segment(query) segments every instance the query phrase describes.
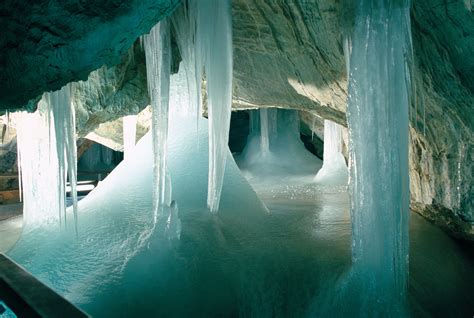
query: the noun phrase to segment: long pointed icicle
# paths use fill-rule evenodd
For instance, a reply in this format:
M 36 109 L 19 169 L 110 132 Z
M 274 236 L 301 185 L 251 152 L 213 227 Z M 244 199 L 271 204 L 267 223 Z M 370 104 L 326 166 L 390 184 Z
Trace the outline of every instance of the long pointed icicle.
M 348 118 L 350 141 L 351 180 L 350 185 L 354 275 L 360 285 L 360 295 L 364 295 L 364 303 L 376 308 L 361 308 L 375 315 L 403 315 L 406 302 L 408 275 L 408 222 L 409 212 L 408 147 L 408 114 L 409 96 L 407 78 L 406 60 L 410 53 L 410 29 L 409 12 L 410 4 L 408 0 L 363 0 L 355 4 L 355 23 L 351 40 Z
M 168 124 L 169 102 L 170 76 L 171 68 L 171 54 L 170 27 L 168 19 L 164 19 L 151 29 L 150 34 L 145 36 L 145 49 L 147 68 L 148 91 L 150 96 L 152 107 L 152 138 L 154 158 L 154 202 L 155 220 L 161 213 L 161 209 L 171 202 L 165 202 L 166 182 L 166 157 Z
M 213 214 L 218 211 L 226 162 L 232 100 L 232 31 L 231 0 L 200 0 L 196 1 L 197 9 L 196 59 L 197 70 L 196 74 L 199 84 L 202 78 L 201 70 L 203 69 L 206 77 L 207 99 L 209 122 L 209 165 L 207 206 Z M 200 92 L 200 86 L 197 91 Z
M 69 176 L 73 206 L 73 211 L 75 228 L 77 233 L 77 193 L 76 189 L 77 179 L 77 151 L 75 131 L 75 115 L 74 108 L 71 101 L 71 85 L 66 85 L 60 90 L 50 93 L 46 93 L 47 100 L 49 105 L 50 119 L 53 123 L 50 127 L 55 130 L 49 133 L 55 136 L 55 144 L 50 145 L 56 148 L 51 153 L 56 153 L 58 160 L 58 182 L 59 202 L 60 212 L 63 216 L 63 221 L 65 225 L 67 224 L 66 209 L 66 183 Z

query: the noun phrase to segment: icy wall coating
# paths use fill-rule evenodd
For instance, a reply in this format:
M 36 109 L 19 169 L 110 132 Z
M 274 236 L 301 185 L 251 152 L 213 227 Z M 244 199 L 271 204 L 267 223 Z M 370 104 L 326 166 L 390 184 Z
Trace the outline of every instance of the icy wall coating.
M 412 100 L 410 111 L 411 118 L 410 173 L 412 208 L 458 236 L 474 239 L 473 143 L 474 65 L 474 23 L 472 6 L 466 6 L 465 1 L 415 0 L 411 12 L 415 67 L 416 98 Z M 277 106 L 307 110 L 344 125 L 347 90 L 346 68 L 343 55 L 342 30 L 348 21 L 342 1 L 288 0 L 263 1 L 233 0 L 234 71 L 233 76 L 234 108 L 252 108 L 264 106 Z M 147 33 L 160 17 L 150 10 L 143 12 L 143 23 L 136 22 L 137 30 L 130 26 L 122 33 L 111 33 L 109 37 L 135 35 L 121 45 L 103 40 L 93 44 L 83 39 L 59 34 L 55 36 L 32 24 L 35 10 L 44 10 L 43 14 L 34 18 L 46 25 L 52 21 L 67 19 L 64 11 L 50 12 L 41 7 L 21 11 L 8 6 L 9 1 L 0 3 L 6 15 L 18 16 L 10 20 L 26 22 L 3 28 L 5 36 L 0 39 L 0 59 L 2 84 L 6 73 L 16 89 L 1 84 L 2 100 L 6 98 L 12 101 L 10 107 L 20 107 L 26 99 L 39 96 L 45 88 L 52 90 L 61 86 L 56 82 L 85 79 L 89 71 L 98 67 L 111 56 L 109 67 L 99 70 L 103 74 L 92 75 L 96 91 L 85 89 L 77 99 L 85 100 L 82 110 L 77 110 L 78 132 L 82 136 L 96 129 L 98 125 L 141 110 L 149 103 L 146 92 L 144 54 L 139 45 L 134 51 L 141 50 L 138 55 L 122 57 L 130 67 L 112 67 L 127 50 L 139 34 Z M 96 24 L 108 28 L 123 27 L 101 17 L 118 15 L 117 11 L 109 9 L 110 2 L 92 5 L 85 2 L 83 9 L 71 7 L 70 12 L 85 12 L 88 8 Z M 84 49 L 96 44 L 101 47 L 108 46 L 101 56 L 95 47 L 87 51 L 91 66 L 86 69 L 74 62 L 73 56 L 60 53 L 75 45 Z M 37 42 L 45 33 L 48 46 L 18 45 L 12 42 L 18 34 L 34 34 L 39 32 Z M 43 62 L 49 55 L 59 70 L 54 70 L 55 81 L 44 81 L 45 75 L 35 65 L 52 69 Z M 117 135 L 103 127 L 100 136 L 112 135 L 116 146 L 120 148 L 121 130 L 117 129 Z M 82 24 L 69 23 L 67 29 L 77 35 Z M 60 40 L 62 45 L 55 51 L 49 40 Z M 21 60 L 12 60 L 6 56 L 18 56 Z M 304 120 L 307 126 L 311 126 L 311 120 Z M 0 20 L 1 25 L 7 24 L 7 20 Z M 31 35 L 24 41 L 34 40 Z M 155 14 L 155 21 L 148 21 Z M 130 6 L 132 12 L 138 8 Z M 108 81 L 103 78 L 118 79 Z

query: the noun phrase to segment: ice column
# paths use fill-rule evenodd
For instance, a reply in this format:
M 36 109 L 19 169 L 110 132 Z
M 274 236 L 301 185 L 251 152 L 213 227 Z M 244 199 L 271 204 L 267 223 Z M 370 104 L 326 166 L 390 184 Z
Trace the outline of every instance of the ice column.
M 170 32 L 168 19 L 164 19 L 151 29 L 150 33 L 144 37 L 145 47 L 148 89 L 151 101 L 152 109 L 152 143 L 154 158 L 154 167 L 153 171 L 154 175 L 154 205 L 155 217 L 159 216 L 161 208 L 165 206 L 166 176 L 166 157 L 168 126 L 169 100 L 170 75 L 171 67 L 171 55 Z
M 211 212 L 217 212 L 221 193 L 227 154 L 228 140 L 232 99 L 232 33 L 231 0 L 200 0 L 195 2 L 197 12 L 196 47 L 196 70 L 198 93 L 200 97 L 200 83 L 204 72 L 206 77 L 207 99 L 209 126 L 209 159 L 208 192 L 207 204 Z
M 350 185 L 354 274 L 359 280 L 361 287 L 360 294 L 366 295 L 366 304 L 375 304 L 374 315 L 380 310 L 395 316 L 404 308 L 407 289 L 408 265 L 408 227 L 409 191 L 408 168 L 408 106 L 409 102 L 407 60 L 411 51 L 410 17 L 409 10 L 410 4 L 408 0 L 366 0 L 357 2 L 354 6 L 354 28 L 351 35 L 350 64 L 349 98 L 347 115 L 350 137 L 351 180 Z
M 269 135 L 269 124 L 268 111 L 266 108 L 262 108 L 261 110 L 260 108 L 260 126 L 261 124 L 260 133 L 260 144 L 261 150 L 263 154 L 267 153 L 270 151 L 269 140 L 270 136 Z
M 29 227 L 58 221 L 66 226 L 66 183 L 69 176 L 73 204 L 74 222 L 77 232 L 77 195 L 76 191 L 77 169 L 77 161 L 75 131 L 75 118 L 70 96 L 70 86 L 68 85 L 58 91 L 44 94 L 38 105 L 38 110 L 34 113 L 23 113 L 19 115 L 17 131 L 19 169 L 21 177 L 22 197 L 24 204 L 24 223 Z
M 67 224 L 66 211 L 66 183 L 69 176 L 73 206 L 74 223 L 77 232 L 77 193 L 76 189 L 77 179 L 77 153 L 75 123 L 75 113 L 71 98 L 71 85 L 66 85 L 60 90 L 50 93 L 45 93 L 49 108 L 50 116 L 54 123 L 51 127 L 55 130 L 50 132 L 50 135 L 55 135 L 55 150 L 52 150 L 51 155 L 56 154 L 58 159 L 58 183 L 59 203 L 60 213 L 64 216 L 63 221 L 65 226 Z
M 54 144 L 55 147 L 54 135 L 50 136 L 49 117 L 49 111 L 45 95 L 38 105 L 38 110 L 34 113 L 20 113 L 18 117 L 17 128 L 18 161 L 21 180 L 23 206 L 23 215 L 24 229 L 26 230 L 44 223 L 51 223 L 55 222 L 62 217 L 59 206 L 58 177 L 58 158 L 50 152 Z
M 123 136 L 124 156 L 126 160 L 130 156 L 133 151 L 135 147 L 136 139 L 136 130 L 137 116 L 135 115 L 130 115 L 128 116 L 124 116 L 122 120 L 123 120 Z
M 348 176 L 348 172 L 345 159 L 342 153 L 342 127 L 336 123 L 329 120 L 324 120 L 324 159 L 322 168 L 318 172 L 315 178 L 315 182 L 327 185 L 347 185 Z

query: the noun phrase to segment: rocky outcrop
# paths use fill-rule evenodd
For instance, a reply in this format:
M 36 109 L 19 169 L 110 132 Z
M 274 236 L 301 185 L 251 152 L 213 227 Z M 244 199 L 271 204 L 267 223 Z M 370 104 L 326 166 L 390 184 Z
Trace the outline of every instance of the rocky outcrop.
M 474 50 L 474 17 L 468 6 L 459 1 L 452 2 L 438 1 L 415 1 L 412 13 L 412 29 L 415 57 L 415 92 L 411 112 L 410 176 L 412 205 L 415 210 L 457 236 L 474 240 L 474 140 L 473 136 L 474 118 L 474 59 L 471 54 Z
M 145 58 L 143 49 L 138 40 L 122 57 L 119 63 L 112 67 L 104 66 L 97 70 L 91 73 L 86 81 L 80 81 L 73 84 L 73 101 L 76 111 L 77 132 L 79 137 L 84 137 L 99 126 L 100 124 L 113 121 L 126 115 L 136 114 L 143 110 L 149 103 L 146 74 Z
M 85 136 L 88 139 L 104 145 L 114 150 L 119 151 L 123 151 L 123 122 L 122 118 L 112 120 L 101 124 L 93 131 L 92 131 Z M 152 107 L 148 106 L 137 115 L 136 136 L 136 141 L 140 140 L 149 130 L 151 126 L 151 108 Z
M 146 33 L 163 17 L 169 15 L 180 2 L 180 0 L 117 0 L 95 1 L 55 0 L 21 1 L 5 0 L 0 3 L 0 27 L 2 34 L 0 41 L 0 113 L 7 109 L 13 110 L 25 107 L 31 109 L 35 107 L 34 101 L 38 99 L 44 91 L 53 91 L 72 81 L 85 80 L 90 72 L 105 64 L 111 66 L 117 64 L 120 58 L 130 47 L 139 35 Z

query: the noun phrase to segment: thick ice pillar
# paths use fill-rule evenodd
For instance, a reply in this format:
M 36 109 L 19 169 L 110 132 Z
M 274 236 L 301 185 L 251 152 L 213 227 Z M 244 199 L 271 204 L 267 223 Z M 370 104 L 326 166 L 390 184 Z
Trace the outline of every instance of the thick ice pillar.
M 69 177 L 73 202 L 74 223 L 77 231 L 77 197 L 76 192 L 77 164 L 74 109 L 71 103 L 70 94 L 70 86 L 68 85 L 58 91 L 44 94 L 38 105 L 38 110 L 34 113 L 20 113 L 17 132 L 19 167 L 21 177 L 22 197 L 24 204 L 24 222 L 27 227 L 38 226 L 44 223 L 52 223 L 58 220 L 66 226 L 68 224 L 66 212 L 66 187 L 67 177 Z
M 145 36 L 145 48 L 147 72 L 148 90 L 150 96 L 152 108 L 152 142 L 154 157 L 154 167 L 153 171 L 154 175 L 154 204 L 155 216 L 158 216 L 160 209 L 165 205 L 166 179 L 166 161 L 168 126 L 169 100 L 170 77 L 171 67 L 171 53 L 170 30 L 168 19 L 164 19 L 151 29 L 149 35 Z
M 408 111 L 409 101 L 407 61 L 411 51 L 410 17 L 409 12 L 410 4 L 408 0 L 366 0 L 357 2 L 354 6 L 354 27 L 351 37 L 350 62 L 349 98 L 347 115 L 350 135 L 350 183 L 354 274 L 361 285 L 360 295 L 364 295 L 366 305 L 371 307 L 375 315 L 381 311 L 395 315 L 403 310 L 407 291 L 408 267 L 408 227 L 409 205 L 408 154 Z
M 17 131 L 18 161 L 22 191 L 24 230 L 43 223 L 53 223 L 62 217 L 59 205 L 57 178 L 58 174 L 58 163 L 57 156 L 51 155 L 51 150 L 54 146 L 54 135 L 50 137 L 48 106 L 44 95 L 35 113 L 22 113 L 18 114 Z
M 130 115 L 128 116 L 124 116 L 122 120 L 123 122 L 123 139 L 124 153 L 124 157 L 125 159 L 129 158 L 133 151 L 135 147 L 136 139 L 136 132 L 137 116 L 135 115 Z

